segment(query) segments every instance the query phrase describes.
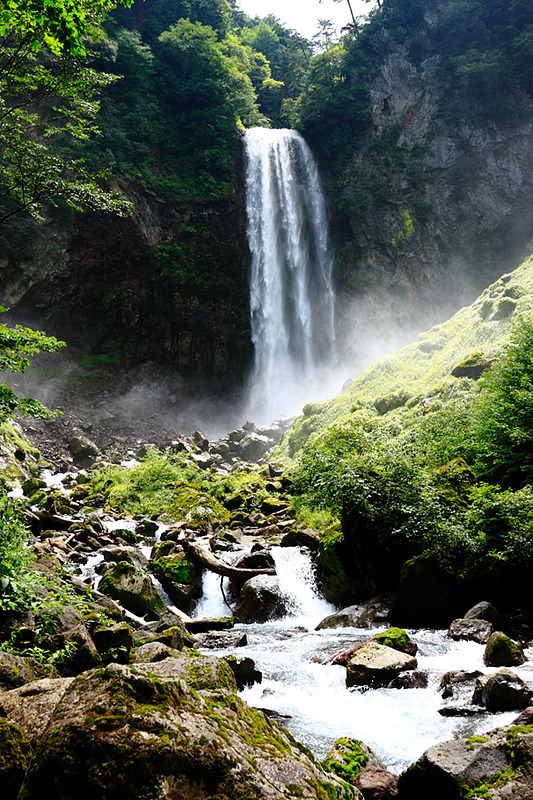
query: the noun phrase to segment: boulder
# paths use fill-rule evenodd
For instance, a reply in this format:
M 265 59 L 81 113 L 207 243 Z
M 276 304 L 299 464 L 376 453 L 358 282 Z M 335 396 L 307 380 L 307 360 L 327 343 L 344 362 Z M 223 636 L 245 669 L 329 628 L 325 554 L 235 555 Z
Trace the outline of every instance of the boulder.
M 159 580 L 173 602 L 181 610 L 188 613 L 192 610 L 194 600 L 202 596 L 202 573 L 201 568 L 196 565 L 184 551 L 179 551 L 150 561 L 149 567 Z
M 382 595 L 374 598 L 364 603 L 347 607 L 326 617 L 317 625 L 316 630 L 344 627 L 369 628 L 374 626 L 389 619 L 391 610 L 391 599 Z
M 479 643 L 486 643 L 489 639 L 493 631 L 493 627 L 491 623 L 484 619 L 468 618 L 457 618 L 449 625 L 447 636 L 454 640 L 468 640 L 475 641 Z
M 385 769 L 373 766 L 370 766 L 363 769 L 355 778 L 353 783 L 361 792 L 365 800 L 390 800 L 398 797 L 398 777 Z
M 349 783 L 353 783 L 355 778 L 365 769 L 369 767 L 379 768 L 383 769 L 384 765 L 369 747 L 361 741 L 351 738 L 340 738 L 334 744 L 322 762 L 324 767 Z
M 503 669 L 495 673 L 477 678 L 472 699 L 472 703 L 482 706 L 493 712 L 509 711 L 517 709 L 524 709 L 530 704 L 533 697 L 533 693 L 524 682 L 516 674 L 509 670 Z
M 375 635 L 371 638 L 380 644 L 384 645 L 400 652 L 413 656 L 418 652 L 418 646 L 409 637 L 403 629 L 396 627 L 392 627 L 381 633 Z
M 318 552 L 320 541 L 320 533 L 310 528 L 301 529 L 299 528 L 295 528 L 284 534 L 280 542 L 281 547 L 305 547 L 314 552 Z
M 4 610 L 0 612 L 0 642 L 11 640 L 18 645 L 31 645 L 35 637 L 35 618 L 33 612 L 26 610 L 18 612 Z
M 127 609 L 138 616 L 146 616 L 150 619 L 157 619 L 165 610 L 165 604 L 147 574 L 143 571 L 126 562 L 118 562 L 106 570 L 100 582 L 98 587 L 101 592 L 120 602 Z
M 439 685 L 439 690 L 442 690 L 442 698 L 446 699 L 455 695 L 457 689 L 462 687 L 466 684 L 472 683 L 483 674 L 478 670 L 470 672 L 467 672 L 460 670 L 450 671 L 444 674 Z
M 532 796 L 533 734 L 512 728 L 499 728 L 483 735 L 443 742 L 430 747 L 418 760 L 398 777 L 398 796 L 407 800 L 457 800 L 465 796 L 477 797 L 506 798 L 511 797 L 515 800 L 529 800 Z M 474 792 L 477 787 L 484 787 L 484 794 Z M 514 768 L 514 763 L 523 764 L 524 770 Z M 496 793 L 488 793 L 494 781 Z
M 18 796 L 31 755 L 30 746 L 23 736 L 17 725 L 10 721 L 0 718 L 0 783 L 2 800 L 15 800 Z
M 472 619 L 485 620 L 491 623 L 496 631 L 502 629 L 502 620 L 501 616 L 495 607 L 489 601 L 481 601 L 467 611 L 464 615 L 464 619 Z
M 428 684 L 428 674 L 422 671 L 414 670 L 400 673 L 389 683 L 387 688 L 402 689 L 427 688 Z
M 248 686 L 262 682 L 262 673 L 255 668 L 255 662 L 249 657 L 238 659 L 234 656 L 226 656 L 225 659 L 228 663 L 234 675 L 238 689 L 241 690 Z
M 102 670 L 90 671 L 76 678 L 55 709 L 27 773 L 20 800 L 93 800 L 105 797 L 121 800 L 136 798 L 201 798 L 278 800 L 282 797 L 297 797 L 307 800 L 334 797 L 338 800 L 355 800 L 360 796 L 358 791 L 323 769 L 307 750 L 297 745 L 283 728 L 248 706 L 237 696 L 234 677 L 228 664 L 222 659 L 183 656 L 145 665 L 125 666 L 113 664 Z
M 44 609 L 36 617 L 38 624 L 49 633 L 41 637 L 41 644 L 47 649 L 53 652 L 64 650 L 61 658 L 58 662 L 58 669 L 65 674 L 71 674 L 81 672 L 101 664 L 101 658 L 89 632 L 77 610 L 72 606 L 63 606 L 58 604 Z
M 133 633 L 131 628 L 125 621 L 111 626 L 100 626 L 94 629 L 92 634 L 93 640 L 101 656 L 110 661 L 117 661 L 121 663 L 128 663 L 130 652 L 133 646 Z
M 55 670 L 52 666 L 42 664 L 34 659 L 12 654 L 6 652 L 0 651 L 0 690 L 4 691 L 16 688 L 45 677 L 51 677 L 57 674 Z
M 106 563 L 116 563 L 121 561 L 125 561 L 140 569 L 144 569 L 148 562 L 148 560 L 139 549 L 131 546 L 126 546 L 110 545 L 101 549 L 101 553 Z
M 495 631 L 488 640 L 485 648 L 484 657 L 484 663 L 488 666 L 502 666 L 506 667 L 513 666 L 518 666 L 524 663 L 525 659 L 522 646 L 500 631 Z
M 100 453 L 98 446 L 84 435 L 81 434 L 70 437 L 68 444 L 71 451 L 74 457 L 74 462 L 78 465 L 84 467 L 90 467 L 98 457 Z
M 136 663 L 155 663 L 171 657 L 175 657 L 176 653 L 174 649 L 163 643 L 158 641 L 152 641 L 139 646 L 135 652 L 133 661 Z
M 416 658 L 380 644 L 374 640 L 370 640 L 357 650 L 348 663 L 347 667 L 346 682 L 346 687 L 359 686 L 369 686 L 374 687 L 387 686 L 396 675 L 403 671 L 416 669 L 417 665 Z
M 258 575 L 245 582 L 240 592 L 238 602 L 234 611 L 236 618 L 242 622 L 249 623 L 257 622 L 261 623 L 271 619 L 283 618 L 288 612 L 287 602 L 280 589 L 277 577 L 268 575 Z
M 25 739 L 34 744 L 46 728 L 51 715 L 55 707 L 74 679 L 73 677 L 66 678 L 47 678 L 30 683 L 16 689 L 0 693 L 0 709 L 2 714 L 18 725 Z
M 271 449 L 274 443 L 272 439 L 254 432 L 250 432 L 245 435 L 243 439 L 239 442 L 238 453 L 243 460 L 251 462 L 257 462 Z
M 239 631 L 223 631 L 221 632 L 209 632 L 196 634 L 194 638 L 195 647 L 209 649 L 231 649 L 245 646 L 249 643 L 245 632 Z

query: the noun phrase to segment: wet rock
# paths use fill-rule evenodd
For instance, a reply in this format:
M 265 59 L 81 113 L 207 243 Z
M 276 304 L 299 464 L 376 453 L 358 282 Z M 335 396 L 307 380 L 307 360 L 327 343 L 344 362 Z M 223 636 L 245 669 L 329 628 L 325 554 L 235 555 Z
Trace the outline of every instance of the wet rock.
M 117 563 L 122 561 L 127 562 L 140 569 L 144 569 L 148 562 L 148 560 L 141 551 L 134 547 L 126 546 L 111 545 L 105 547 L 100 550 L 105 562 L 110 563 Z
M 186 613 L 190 613 L 192 609 L 194 600 L 201 597 L 202 591 L 201 585 L 202 577 L 202 571 L 185 552 L 182 551 L 159 557 L 155 560 L 150 560 L 149 567 L 154 574 L 160 581 L 168 595 L 178 608 Z
M 461 670 L 457 670 L 455 671 L 450 671 L 444 674 L 440 683 L 439 688 L 442 692 L 442 698 L 446 699 L 453 696 L 455 692 L 455 688 L 470 683 L 472 683 L 483 674 L 479 671 L 466 672 Z
M 167 628 L 156 636 L 158 641 L 174 649 L 181 651 L 184 646 L 193 646 L 194 642 L 185 629 L 184 625 L 174 625 Z
M 238 451 L 239 455 L 243 460 L 251 462 L 257 462 L 270 450 L 274 443 L 272 440 L 265 436 L 251 432 L 246 435 L 240 442 Z
M 57 704 L 75 678 L 69 677 L 67 678 L 46 678 L 25 685 L 19 688 L 0 693 L 0 709 L 2 713 L 19 726 L 26 740 L 34 744 L 45 729 L 52 713 Z
M 424 672 L 415 670 L 402 673 L 400 673 L 388 684 L 388 688 L 401 689 L 427 688 L 428 684 L 428 675 Z
M 153 537 L 159 528 L 158 523 L 152 520 L 148 519 L 144 519 L 136 523 L 135 530 L 135 535 L 143 537 Z
M 447 717 L 470 717 L 479 715 L 483 710 L 481 707 L 453 705 L 449 705 L 442 708 L 438 709 L 438 713 L 442 716 Z
M 487 643 L 493 631 L 493 627 L 491 623 L 483 619 L 467 618 L 458 618 L 452 622 L 448 629 L 447 636 L 454 640 L 468 640 L 475 641 L 479 643 Z
M 347 687 L 358 686 L 369 686 L 374 687 L 387 686 L 398 673 L 408 670 L 416 670 L 417 663 L 416 658 L 370 640 L 357 650 L 348 663 L 347 667 L 346 682 Z
M 357 776 L 365 769 L 369 767 L 384 769 L 384 765 L 381 761 L 367 745 L 361 741 L 356 739 L 343 737 L 336 741 L 322 762 L 325 768 L 349 783 L 354 783 Z
M 73 454 L 75 463 L 83 467 L 90 467 L 100 455 L 100 451 L 96 444 L 85 436 L 81 434 L 80 435 L 72 436 L 68 442 L 70 450 Z
M 485 620 L 491 623 L 495 630 L 502 630 L 502 620 L 501 616 L 495 607 L 489 601 L 481 601 L 467 611 L 464 615 L 464 619 L 472 619 Z
M 275 569 L 275 562 L 272 554 L 269 549 L 261 547 L 255 548 L 255 545 L 251 552 L 241 557 L 234 562 L 233 562 L 232 566 L 237 568 L 256 569 L 264 569 L 271 568 Z
M 228 663 L 234 675 L 238 689 L 242 690 L 247 687 L 262 682 L 262 673 L 255 668 L 255 663 L 251 658 L 247 657 L 239 659 L 233 656 L 226 656 L 225 659 Z
M 529 725 L 533 725 L 533 706 L 529 706 L 524 709 L 518 717 L 513 721 L 512 725 L 517 726 Z
M 242 622 L 250 623 L 255 622 L 266 622 L 267 620 L 280 618 L 286 615 L 288 610 L 287 602 L 280 589 L 277 577 L 268 575 L 258 575 L 245 582 L 239 594 L 239 599 L 234 611 L 236 618 Z
M 489 785 L 498 775 L 503 776 L 499 784 L 502 794 L 490 795 L 495 798 L 512 797 L 518 800 L 528 800 L 531 794 L 530 778 L 527 773 L 532 763 L 532 755 L 529 749 L 532 734 L 517 733 L 513 747 L 515 753 L 526 767 L 523 774 L 518 770 L 514 771 L 511 755 L 511 748 L 507 735 L 507 729 L 501 728 L 479 736 L 443 742 L 430 747 L 418 760 L 399 776 L 398 785 L 398 797 L 408 800 L 457 800 L 465 795 L 468 789 L 485 782 Z
M 305 547 L 314 552 L 318 551 L 320 540 L 320 533 L 310 528 L 302 529 L 296 528 L 285 533 L 280 542 L 281 547 L 293 547 L 291 546 Z
M 41 800 L 52 797 L 56 800 L 92 800 L 105 796 L 123 800 L 134 797 L 232 798 L 245 797 L 273 800 L 296 795 L 304 800 L 315 800 L 327 796 L 343 800 L 355 800 L 359 792 L 321 768 L 280 726 L 248 706 L 237 696 L 234 676 L 225 660 L 194 657 L 182 657 L 128 667 L 112 664 L 104 670 L 85 673 L 74 681 L 56 708 L 26 777 L 23 800 Z
M 15 800 L 18 796 L 31 755 L 30 745 L 24 738 L 18 726 L 12 722 L 5 719 L 0 719 L 0 785 L 3 800 Z
M 209 441 L 201 432 L 197 430 L 192 434 L 191 441 L 199 450 L 203 452 L 207 452 L 209 448 Z
M 34 659 L 12 654 L 6 652 L 0 651 L 0 690 L 5 691 L 16 688 L 45 677 L 51 677 L 57 674 L 55 670 L 52 666 L 42 664 Z
M 120 663 L 128 663 L 130 652 L 133 646 L 133 631 L 127 623 L 123 622 L 109 627 L 100 626 L 94 629 L 92 633 L 93 640 L 100 654 L 108 660 L 116 661 Z
M 234 625 L 234 621 L 232 617 L 199 617 L 188 620 L 184 625 L 189 633 L 195 634 L 213 630 L 226 630 L 232 628 Z
M 525 658 L 522 647 L 519 643 L 514 641 L 501 631 L 495 631 L 490 637 L 486 645 L 484 653 L 484 663 L 488 666 L 519 666 L 525 662 Z
M 341 627 L 370 628 L 388 620 L 391 612 L 392 599 L 382 595 L 374 598 L 364 603 L 347 607 L 326 617 L 317 625 L 316 630 L 327 629 Z
M 139 616 L 146 616 L 150 619 L 158 619 L 159 615 L 165 611 L 165 604 L 147 574 L 127 562 L 119 562 L 111 567 L 106 571 L 99 584 L 99 590 L 122 604 L 126 609 Z
M 392 627 L 381 633 L 374 635 L 372 639 L 383 645 L 415 657 L 419 647 L 410 638 L 403 629 L 396 627 Z
M 507 711 L 526 708 L 530 703 L 533 697 L 532 692 L 520 678 L 510 670 L 503 669 L 489 675 L 480 676 L 477 680 L 472 698 L 472 703 L 482 706 L 493 712 Z
M 363 769 L 356 777 L 353 782 L 356 787 L 360 790 L 365 800 L 390 800 L 398 797 L 398 777 L 385 769 L 372 766 Z
M 224 632 L 209 632 L 196 634 L 194 638 L 196 647 L 208 649 L 231 649 L 245 646 L 249 643 L 246 634 L 240 631 L 226 631 Z

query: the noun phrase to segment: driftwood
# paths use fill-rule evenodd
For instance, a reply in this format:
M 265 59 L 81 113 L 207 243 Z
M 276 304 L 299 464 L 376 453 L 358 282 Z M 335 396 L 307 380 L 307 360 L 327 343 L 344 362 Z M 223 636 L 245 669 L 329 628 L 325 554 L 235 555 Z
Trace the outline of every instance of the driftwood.
M 195 540 L 186 537 L 183 542 L 186 549 L 193 558 L 203 566 L 215 573 L 229 578 L 234 581 L 242 583 L 258 575 L 276 575 L 275 568 L 243 568 L 235 567 L 220 560 L 215 556 L 210 547 L 209 539 Z

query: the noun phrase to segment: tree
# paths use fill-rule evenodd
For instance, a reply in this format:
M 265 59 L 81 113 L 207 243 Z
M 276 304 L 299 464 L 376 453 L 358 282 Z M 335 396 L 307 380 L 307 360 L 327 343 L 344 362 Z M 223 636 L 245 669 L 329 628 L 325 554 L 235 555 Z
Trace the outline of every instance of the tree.
M 91 68 L 88 64 L 89 36 L 97 36 L 102 16 L 112 5 L 108 0 L 2 0 L 0 7 L 0 224 L 23 210 L 41 221 L 44 204 L 61 200 L 78 211 L 88 208 L 124 214 L 130 207 L 118 194 L 104 190 L 99 183 L 105 174 L 92 175 L 86 168 L 82 159 L 71 159 L 61 154 L 59 145 L 70 137 L 85 139 L 95 130 L 94 119 L 99 107 L 94 95 L 116 78 Z M 132 0 L 122 0 L 127 5 Z

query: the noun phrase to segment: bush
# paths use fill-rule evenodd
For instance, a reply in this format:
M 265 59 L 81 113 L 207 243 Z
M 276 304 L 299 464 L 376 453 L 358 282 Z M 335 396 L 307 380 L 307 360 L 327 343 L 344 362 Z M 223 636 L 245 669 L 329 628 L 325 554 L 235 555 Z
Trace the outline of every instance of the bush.
M 33 575 L 29 569 L 29 552 L 27 548 L 29 533 L 26 527 L 22 524 L 17 508 L 9 498 L 0 498 L 0 610 L 5 611 L 19 610 L 28 604 L 34 583 Z

